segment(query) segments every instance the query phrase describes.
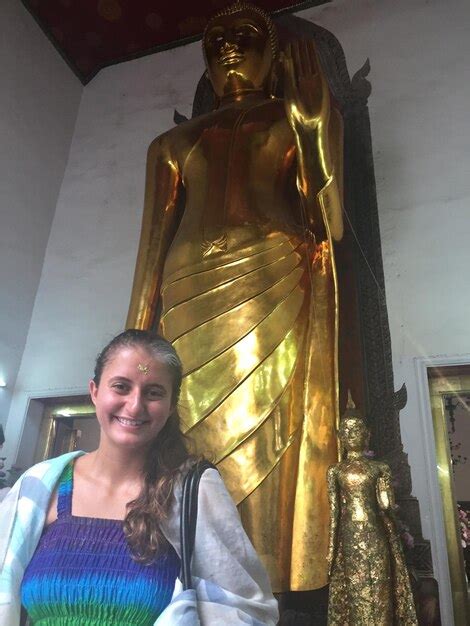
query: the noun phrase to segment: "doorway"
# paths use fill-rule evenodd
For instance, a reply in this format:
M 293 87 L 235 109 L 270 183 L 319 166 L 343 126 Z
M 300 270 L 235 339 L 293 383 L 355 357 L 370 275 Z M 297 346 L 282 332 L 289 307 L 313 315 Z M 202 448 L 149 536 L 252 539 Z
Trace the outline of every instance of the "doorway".
M 469 569 L 470 549 L 467 544 L 470 540 L 466 531 L 467 521 L 470 517 L 470 365 L 431 367 L 427 369 L 436 452 L 437 472 L 445 532 L 454 617 L 456 626 L 470 624 L 470 618 L 468 573 Z
M 99 439 L 99 427 L 96 419 L 95 408 L 88 396 L 74 396 L 76 397 L 56 398 L 43 400 L 44 408 L 35 455 L 35 463 L 75 450 L 82 450 L 89 453 L 98 447 Z

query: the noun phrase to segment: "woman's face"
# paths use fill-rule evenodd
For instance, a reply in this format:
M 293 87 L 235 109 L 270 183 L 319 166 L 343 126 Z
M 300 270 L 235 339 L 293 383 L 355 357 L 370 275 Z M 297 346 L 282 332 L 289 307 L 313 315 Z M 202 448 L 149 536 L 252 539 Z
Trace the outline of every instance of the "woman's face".
M 368 437 L 368 430 L 362 419 L 347 418 L 341 423 L 339 436 L 342 444 L 345 449 L 348 450 L 360 452 L 366 449 Z
M 89 386 L 91 398 L 96 408 L 96 413 L 101 429 L 101 437 L 106 439 L 109 444 L 126 448 L 145 448 L 156 438 L 164 426 L 174 408 L 172 398 L 172 378 L 167 366 L 141 347 L 123 347 L 114 353 L 103 369 L 99 386 L 91 380 Z
M 219 17 L 214 20 L 207 31 L 204 41 L 204 53 L 209 76 L 215 91 L 219 97 L 239 91 L 264 88 L 272 67 L 273 59 L 268 29 L 262 18 L 249 11 L 241 11 L 236 13 Z

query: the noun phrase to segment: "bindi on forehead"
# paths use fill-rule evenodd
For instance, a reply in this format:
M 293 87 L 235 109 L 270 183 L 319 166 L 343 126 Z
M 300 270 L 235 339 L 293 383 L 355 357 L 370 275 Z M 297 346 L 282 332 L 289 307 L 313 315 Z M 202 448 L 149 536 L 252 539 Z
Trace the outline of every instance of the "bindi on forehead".
M 144 364 L 139 362 L 137 365 L 137 369 L 138 371 L 143 373 L 145 376 L 149 374 L 149 370 L 150 370 L 149 364 Z

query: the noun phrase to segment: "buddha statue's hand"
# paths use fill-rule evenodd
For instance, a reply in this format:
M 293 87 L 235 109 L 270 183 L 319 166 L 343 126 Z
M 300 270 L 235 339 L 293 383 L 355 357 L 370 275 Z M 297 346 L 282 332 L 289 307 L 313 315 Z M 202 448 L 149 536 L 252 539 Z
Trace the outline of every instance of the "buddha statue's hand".
M 334 168 L 330 158 L 329 133 L 330 109 L 330 95 L 328 86 L 320 65 L 313 41 L 296 41 L 287 46 L 283 56 L 284 70 L 284 100 L 287 118 L 294 132 L 297 150 L 297 185 L 306 201 L 313 223 L 318 231 L 315 235 L 325 238 L 326 234 L 322 225 L 327 218 L 330 223 L 330 229 L 335 239 L 341 238 L 342 233 L 336 222 L 342 223 L 340 205 L 336 182 L 334 178 Z M 330 205 L 334 208 L 333 214 L 339 214 L 339 219 L 335 219 L 331 214 Z M 319 196 L 320 192 L 328 191 Z
M 283 54 L 284 78 L 284 99 L 287 117 L 295 133 L 301 133 L 306 131 L 327 132 L 330 112 L 330 95 L 328 85 L 321 68 L 316 50 L 313 41 L 301 40 L 288 44 Z

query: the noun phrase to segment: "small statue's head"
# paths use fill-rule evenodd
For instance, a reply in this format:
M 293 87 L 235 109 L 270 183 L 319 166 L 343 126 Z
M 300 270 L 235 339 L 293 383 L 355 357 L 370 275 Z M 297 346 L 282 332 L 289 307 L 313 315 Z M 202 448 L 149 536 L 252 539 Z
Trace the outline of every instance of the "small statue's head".
M 339 437 L 343 450 L 347 452 L 348 451 L 360 452 L 365 451 L 368 443 L 369 435 L 369 431 L 366 424 L 360 415 L 354 415 L 352 416 L 346 416 L 341 419 L 339 430 Z
M 275 26 L 268 14 L 260 8 L 251 4 L 237 1 L 213 16 L 209 21 L 203 35 L 203 48 L 208 74 L 215 92 L 218 98 L 255 91 L 268 91 L 274 62 L 278 54 L 278 40 Z

